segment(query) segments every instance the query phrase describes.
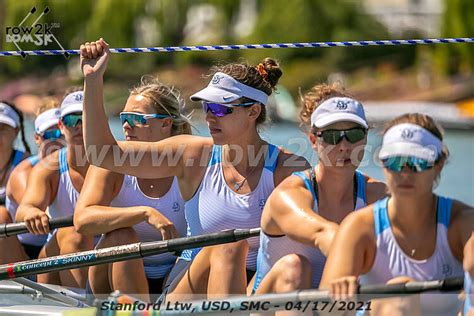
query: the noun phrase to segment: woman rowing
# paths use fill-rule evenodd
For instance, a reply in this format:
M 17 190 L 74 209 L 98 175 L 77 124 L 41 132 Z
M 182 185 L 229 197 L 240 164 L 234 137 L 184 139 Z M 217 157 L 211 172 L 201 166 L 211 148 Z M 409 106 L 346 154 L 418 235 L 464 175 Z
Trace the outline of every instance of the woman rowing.
M 89 170 L 74 214 L 75 226 L 79 233 L 91 236 L 105 234 L 96 247 L 100 248 L 141 241 L 153 241 L 186 236 L 186 222 L 184 214 L 184 201 L 180 194 L 177 177 L 171 177 L 152 179 L 145 179 L 113 172 L 92 165 Z M 132 90 L 120 117 L 126 141 L 156 142 L 170 137 L 174 135 L 191 134 L 190 125 L 186 116 L 181 113 L 184 103 L 177 90 L 164 85 L 156 80 L 147 82 L 142 81 L 141 85 Z M 162 254 L 141 259 L 124 261 L 89 268 L 89 282 L 93 293 L 110 293 L 117 289 L 124 293 L 132 293 L 146 296 L 150 293 L 161 293 L 164 280 L 176 261 L 176 257 L 171 254 Z M 130 275 L 134 278 L 123 277 Z
M 5 205 L 6 201 L 6 188 L 9 177 L 16 166 L 29 155 L 30 149 L 26 141 L 25 136 L 22 112 L 13 104 L 5 101 L 0 101 L 0 223 L 11 223 L 12 219 Z M 14 237 L 0 239 L 0 249 L 9 249 L 11 246 L 20 251 L 18 240 Z M 14 259 L 21 258 L 21 253 L 16 251 L 11 258 L 5 250 L 0 255 L 0 263 L 7 263 Z M 14 148 L 14 142 L 20 132 L 21 138 L 25 151 L 18 150 Z
M 37 116 L 34 122 L 35 132 L 34 136 L 35 142 L 38 148 L 38 154 L 27 158 L 20 163 L 12 172 L 7 185 L 7 189 L 6 206 L 10 214 L 12 220 L 15 219 L 18 206 L 22 199 L 26 190 L 28 178 L 34 166 L 44 157 L 62 147 L 62 136 L 58 126 L 58 122 L 60 117 L 60 111 L 58 101 L 53 98 L 44 98 L 40 106 L 37 111 Z M 9 257 L 8 262 L 14 262 L 37 258 L 41 249 L 46 242 L 47 235 L 34 235 L 29 233 L 27 234 L 21 234 L 11 239 L 17 242 L 10 244 L 9 252 L 3 252 L 0 256 L 4 255 Z
M 83 91 L 74 91 L 66 94 L 61 104 L 59 127 L 63 135 L 67 146 L 44 158 L 34 167 L 28 180 L 27 188 L 16 215 L 16 222 L 25 222 L 30 232 L 34 234 L 49 234 L 47 243 L 41 252 L 39 257 L 49 257 L 54 255 L 65 254 L 93 248 L 93 239 L 77 233 L 73 227 L 66 227 L 50 232 L 49 223 L 49 217 L 45 212 L 47 208 L 51 218 L 66 216 L 72 216 L 89 164 L 85 158 L 85 154 L 82 133 L 82 127 Z M 67 270 L 56 273 L 50 273 L 38 276 L 38 282 L 45 283 L 59 284 L 72 287 L 81 288 L 85 287 L 87 276 L 87 267 L 78 269 Z
M 304 169 L 308 164 L 304 159 L 284 152 L 260 138 L 257 128 L 266 118 L 265 106 L 282 72 L 275 61 L 267 59 L 256 67 L 243 64 L 228 64 L 214 68 L 214 74 L 208 86 L 191 97 L 195 101 L 201 101 L 212 138 L 184 135 L 174 136 L 155 143 L 131 142 L 117 142 L 109 131 L 103 105 L 103 77 L 110 54 L 108 45 L 102 40 L 81 45 L 81 64 L 85 79 L 85 93 L 84 132 L 86 146 L 95 146 L 98 151 L 112 146 L 115 151 L 143 154 L 139 166 L 133 166 L 131 159 L 124 159 L 121 165 L 114 163 L 114 154 L 110 149 L 101 161 L 91 161 L 91 163 L 118 173 L 128 174 L 142 178 L 163 178 L 176 176 L 185 202 L 186 217 L 190 236 L 231 228 L 251 228 L 259 226 L 261 214 L 267 198 L 276 185 L 293 172 Z M 184 252 L 171 272 L 165 289 L 173 294 L 207 294 L 212 297 L 236 293 L 245 293 L 246 283 L 246 268 L 255 271 L 258 239 L 254 238 L 247 241 Z
M 443 131 L 430 116 L 415 113 L 403 115 L 389 122 L 384 133 L 382 146 L 379 155 L 384 168 L 384 173 L 391 196 L 378 201 L 371 205 L 348 216 L 340 226 L 329 256 L 320 287 L 330 288 L 336 299 L 344 298 L 355 293 L 358 284 L 372 284 L 413 280 L 424 281 L 463 276 L 463 250 L 472 236 L 474 224 L 474 212 L 466 205 L 456 200 L 434 194 L 433 190 L 438 180 L 449 153 L 443 142 Z M 445 315 L 457 313 L 460 307 L 456 295 L 421 296 L 421 313 Z M 394 304 L 390 304 L 390 315 L 395 314 Z M 413 313 L 412 309 L 398 312 Z M 416 308 L 417 304 L 412 304 L 409 308 Z
M 280 184 L 270 196 L 264 210 L 261 223 L 262 231 L 257 266 L 256 280 L 252 291 L 258 294 L 284 292 L 307 288 L 318 288 L 321 276 L 331 244 L 339 223 L 350 213 L 385 196 L 386 188 L 384 184 L 368 177 L 356 169 L 364 157 L 364 150 L 367 140 L 368 125 L 362 104 L 352 98 L 336 84 L 330 85 L 316 85 L 302 97 L 303 107 L 300 116 L 302 123 L 308 125 L 310 141 L 319 158 L 318 164 L 312 169 L 294 173 Z

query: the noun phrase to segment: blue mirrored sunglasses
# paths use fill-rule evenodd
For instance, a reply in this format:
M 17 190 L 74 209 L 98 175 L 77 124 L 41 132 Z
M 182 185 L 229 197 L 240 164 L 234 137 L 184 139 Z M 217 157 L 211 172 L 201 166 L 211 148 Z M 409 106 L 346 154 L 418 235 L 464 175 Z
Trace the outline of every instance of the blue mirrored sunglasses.
M 73 114 L 69 114 L 63 117 L 62 118 L 61 120 L 65 126 L 70 127 L 76 127 L 80 122 L 82 125 L 82 113 L 71 113 Z
M 227 115 L 233 113 L 233 107 L 239 106 L 248 107 L 258 102 L 250 102 L 238 104 L 226 104 L 214 103 L 203 101 L 202 102 L 202 107 L 205 114 L 210 111 L 211 113 L 217 117 L 222 117 Z
M 152 119 L 157 119 L 170 118 L 168 117 L 176 118 L 173 116 L 171 116 L 167 114 L 146 114 L 131 112 L 121 112 L 120 115 L 121 124 L 124 125 L 126 121 L 131 127 L 142 126 L 147 124 L 147 120 Z
M 61 131 L 58 129 L 51 129 L 53 130 L 48 130 L 39 135 L 45 140 L 50 140 L 57 139 L 61 138 Z
M 424 159 L 419 158 L 411 156 L 407 157 L 403 156 L 398 156 L 394 157 L 390 157 L 382 160 L 383 166 L 388 169 L 395 172 L 401 172 L 404 167 L 406 166 L 411 170 L 416 173 L 425 171 L 432 168 L 436 162 L 430 162 Z

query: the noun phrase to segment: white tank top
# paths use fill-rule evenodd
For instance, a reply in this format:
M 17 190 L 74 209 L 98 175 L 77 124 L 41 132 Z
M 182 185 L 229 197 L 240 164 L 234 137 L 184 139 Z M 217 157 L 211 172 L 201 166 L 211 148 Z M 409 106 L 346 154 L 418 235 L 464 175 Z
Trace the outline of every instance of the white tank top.
M 260 238 L 260 247 L 258 253 L 256 279 L 254 285 L 254 291 L 256 290 L 265 276 L 277 261 L 283 257 L 290 254 L 298 254 L 308 259 L 311 264 L 312 270 L 312 288 L 318 288 L 326 260 L 326 258 L 320 250 L 312 246 L 306 245 L 291 239 L 285 235 L 277 236 L 266 235 L 262 230 Z M 354 188 L 357 199 L 356 198 L 355 209 L 363 208 L 367 205 L 366 198 L 366 183 L 365 176 L 360 172 L 356 170 L 355 177 L 356 183 Z M 312 179 L 309 178 L 305 172 L 296 172 L 292 174 L 303 179 L 305 186 L 312 194 L 314 202 L 313 207 L 313 211 L 318 213 L 318 202 Z
M 49 205 L 49 213 L 51 218 L 54 218 L 66 216 L 72 216 L 74 212 L 75 207 L 79 194 L 73 185 L 69 172 L 66 155 L 67 151 L 66 152 L 67 148 L 63 148 L 59 150 L 59 168 L 60 176 L 59 180 L 57 193 L 55 198 L 51 205 Z
M 29 233 L 21 234 L 17 235 L 18 240 L 23 244 L 37 246 L 42 246 L 46 243 L 47 235 L 36 235 Z M 14 201 L 7 196 L 6 199 L 6 206 L 14 222 L 15 221 L 16 213 L 17 209 L 19 205 Z M 33 167 L 37 164 L 39 160 L 38 156 L 31 156 L 26 158 Z
M 120 191 L 110 205 L 114 207 L 122 207 L 145 206 L 152 207 L 156 209 L 173 223 L 181 237 L 186 236 L 186 231 L 187 227 L 185 218 L 184 207 L 184 201 L 180 193 L 177 177 L 175 177 L 169 190 L 166 194 L 159 198 L 154 198 L 146 196 L 141 190 L 138 184 L 137 178 L 129 175 L 124 175 L 123 182 Z M 152 256 L 144 257 L 144 265 L 147 278 L 152 279 L 164 278 L 171 269 L 176 261 L 176 257 L 170 253 L 166 253 Z M 133 226 L 141 242 L 157 241 L 162 240 L 161 233 L 145 221 Z
M 448 228 L 450 223 L 452 200 L 444 197 L 438 196 L 437 209 L 437 221 L 436 244 L 435 250 L 433 254 L 430 258 L 423 260 L 416 260 L 405 254 L 398 244 L 393 234 L 390 221 L 387 210 L 388 197 L 378 201 L 374 205 L 374 217 L 377 249 L 375 259 L 371 269 L 367 274 L 360 276 L 360 284 L 381 284 L 385 283 L 391 279 L 400 276 L 406 276 L 412 278 L 417 281 L 428 281 L 453 277 L 462 277 L 464 273 L 462 265 L 453 255 L 450 248 L 448 240 Z M 422 315 L 455 315 L 461 306 L 456 293 L 452 294 L 426 294 L 421 296 Z
M 260 227 L 260 221 L 265 202 L 274 188 L 274 171 L 276 167 L 279 151 L 275 145 L 269 143 L 264 165 L 259 182 L 255 190 L 247 194 L 238 194 L 229 188 L 225 180 L 221 163 L 222 159 L 222 146 L 214 145 L 208 166 L 199 188 L 191 199 L 185 203 L 186 217 L 188 224 L 187 236 L 192 236 L 224 230 L 237 228 L 244 229 Z M 255 271 L 257 253 L 259 245 L 259 237 L 248 238 L 249 248 L 247 259 L 247 269 Z M 189 261 L 195 257 L 201 248 L 183 251 L 181 259 Z

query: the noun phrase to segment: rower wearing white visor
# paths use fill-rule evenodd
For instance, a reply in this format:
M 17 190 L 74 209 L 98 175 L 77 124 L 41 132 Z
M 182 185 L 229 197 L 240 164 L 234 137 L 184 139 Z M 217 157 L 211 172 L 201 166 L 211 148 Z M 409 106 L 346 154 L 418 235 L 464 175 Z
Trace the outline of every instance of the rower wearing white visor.
M 25 136 L 22 112 L 13 104 L 5 101 L 0 101 L 0 223 L 3 224 L 11 223 L 14 219 L 12 219 L 5 205 L 7 196 L 6 189 L 9 178 L 17 165 L 29 155 L 30 149 L 25 139 Z M 0 264 L 8 263 L 14 261 L 18 261 L 24 257 L 21 246 L 16 237 L 10 237 L 8 238 L 0 238 L 0 250 L 11 249 L 13 251 L 0 251 Z M 23 151 L 15 148 L 15 141 L 19 133 L 21 133 L 21 139 L 25 150 Z
M 303 108 L 300 116 L 303 124 L 309 125 L 309 139 L 319 158 L 318 164 L 309 170 L 295 173 L 283 181 L 271 194 L 263 212 L 261 224 L 262 230 L 257 265 L 256 281 L 253 287 L 253 292 L 258 294 L 269 293 L 278 293 L 308 288 L 318 288 L 325 263 L 334 236 L 342 219 L 350 213 L 385 196 L 385 185 L 363 174 L 357 169 L 363 158 L 367 137 L 368 125 L 362 104 L 348 95 L 338 84 L 328 85 L 316 85 L 303 96 Z
M 60 111 L 58 101 L 53 98 L 44 98 L 40 106 L 37 111 L 37 116 L 34 122 L 35 132 L 34 138 L 38 149 L 37 155 L 31 156 L 21 162 L 13 171 L 7 185 L 7 191 L 6 206 L 13 220 L 16 216 L 16 212 L 26 190 L 28 178 L 34 166 L 44 157 L 62 147 L 62 135 L 58 125 L 60 117 Z M 37 258 L 42 247 L 46 241 L 47 235 L 35 235 L 28 233 L 26 234 L 21 234 L 16 237 L 20 242 L 26 252 L 26 256 L 21 256 L 20 260 L 12 260 L 11 262 Z M 22 251 L 12 247 L 10 251 L 4 255 L 16 257 L 15 252 L 20 251 L 23 255 Z
M 48 212 L 50 217 L 54 218 L 73 215 L 76 203 L 83 184 L 89 165 L 85 157 L 85 151 L 82 134 L 82 124 L 83 92 L 74 88 L 65 94 L 60 107 L 60 118 L 58 125 L 67 146 L 47 156 L 34 166 L 28 181 L 26 191 L 16 213 L 16 222 L 25 222 L 29 231 L 36 235 L 48 234 L 48 240 L 40 253 L 39 258 L 93 249 L 93 238 L 77 233 L 73 227 L 65 227 L 50 232 Z M 81 288 L 85 287 L 88 269 L 82 268 L 38 275 L 38 282 Z
M 349 216 L 343 221 L 334 241 L 323 276 L 321 287 L 330 289 L 336 299 L 343 299 L 355 293 L 358 285 L 405 282 L 410 281 L 429 281 L 463 276 L 463 259 L 467 260 L 474 250 L 472 246 L 474 219 L 474 213 L 470 207 L 454 199 L 437 195 L 433 191 L 449 153 L 443 142 L 443 130 L 430 116 L 416 113 L 403 115 L 389 122 L 384 133 L 382 146 L 379 156 L 384 169 L 384 174 L 391 196 L 381 200 Z M 456 293 L 452 294 L 426 294 L 406 299 L 395 299 L 402 301 L 397 303 L 391 300 L 372 304 L 372 313 L 379 315 L 415 314 L 430 315 L 455 315 L 462 309 Z M 471 249 L 465 249 L 470 238 Z
M 268 97 L 273 91 L 282 73 L 277 63 L 269 57 L 257 66 L 234 63 L 214 67 L 212 77 L 207 87 L 192 96 L 192 100 L 201 101 L 212 138 L 187 135 L 177 135 L 154 143 L 132 142 L 117 142 L 113 137 L 108 126 L 103 103 L 103 77 L 110 54 L 108 45 L 102 40 L 81 45 L 81 64 L 85 79 L 85 95 L 84 128 L 86 146 L 95 146 L 98 152 L 111 146 L 115 149 L 106 151 L 103 159 L 90 162 L 102 168 L 142 178 L 160 178 L 176 176 L 185 202 L 186 218 L 188 225 L 188 236 L 214 232 L 224 229 L 259 227 L 262 210 L 267 198 L 276 185 L 293 172 L 304 169 L 308 164 L 303 158 L 287 153 L 268 143 L 261 138 L 258 132 L 259 125 L 265 121 Z M 209 297 L 221 297 L 230 294 L 245 293 L 247 283 L 246 266 L 250 271 L 255 269 L 257 251 L 259 242 L 257 237 L 249 240 L 188 251 L 184 252 L 171 272 L 164 290 L 172 295 L 172 301 L 178 294 L 205 294 Z M 138 165 L 125 158 L 121 164 L 114 163 L 114 153 L 118 148 L 119 153 L 140 153 L 142 158 Z M 153 157 L 161 157 L 160 162 L 154 161 Z
M 180 192 L 177 177 L 145 179 L 113 172 L 96 166 L 90 166 L 74 215 L 75 226 L 78 232 L 88 235 L 104 234 L 96 248 L 102 248 L 138 242 L 158 241 L 186 236 L 187 227 L 185 218 L 184 201 Z M 141 84 L 131 91 L 120 117 L 126 141 L 135 142 L 156 142 L 170 137 L 174 135 L 191 134 L 191 127 L 188 117 L 183 114 L 184 102 L 178 90 L 167 86 L 156 80 L 143 80 Z M 130 260 L 92 267 L 90 268 L 88 283 L 93 294 L 108 294 L 116 290 L 125 293 L 132 293 L 147 301 L 150 294 L 162 294 L 163 282 L 176 261 L 176 256 L 170 252 L 134 260 Z

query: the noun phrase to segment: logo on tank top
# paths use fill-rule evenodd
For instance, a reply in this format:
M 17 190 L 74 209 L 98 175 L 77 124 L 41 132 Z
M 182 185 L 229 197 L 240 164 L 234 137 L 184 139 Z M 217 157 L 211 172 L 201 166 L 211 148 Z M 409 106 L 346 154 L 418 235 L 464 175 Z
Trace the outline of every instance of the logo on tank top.
M 173 212 L 179 212 L 180 210 L 180 206 L 178 202 L 174 202 L 172 208 Z
M 263 211 L 266 201 L 266 199 L 260 199 L 259 203 L 259 207 L 260 211 Z
M 452 269 L 451 265 L 447 264 L 443 264 L 442 267 L 442 272 L 445 277 L 448 277 L 452 275 Z

